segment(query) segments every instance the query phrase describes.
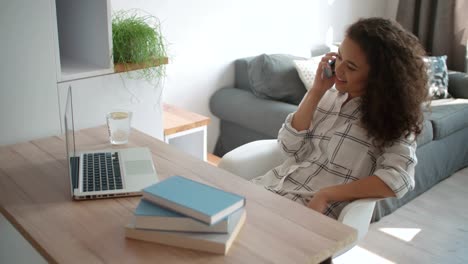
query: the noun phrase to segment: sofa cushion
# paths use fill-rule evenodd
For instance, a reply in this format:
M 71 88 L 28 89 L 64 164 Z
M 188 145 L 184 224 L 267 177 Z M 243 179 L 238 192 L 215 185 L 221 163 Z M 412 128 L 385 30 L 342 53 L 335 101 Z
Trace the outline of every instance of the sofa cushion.
M 293 60 L 301 58 L 289 55 L 281 54 L 277 54 L 271 55 L 263 54 L 254 58 L 248 65 L 248 74 L 251 88 L 254 94 L 260 98 L 276 100 L 298 105 L 306 92 L 305 87 L 298 75 Z
M 248 91 L 252 92 L 252 90 L 248 76 L 248 66 L 255 57 L 247 57 L 245 58 L 238 59 L 234 61 L 235 69 L 235 80 L 234 87 L 237 88 Z
M 431 114 L 428 116 L 432 124 L 434 132 L 434 139 L 440 139 L 449 135 L 468 126 L 468 99 L 452 99 L 446 99 L 436 100 L 432 101 L 431 106 Z
M 449 71 L 449 86 L 448 88 L 451 95 L 456 98 L 461 98 L 468 99 L 468 74 L 466 73 L 454 71 Z
M 447 56 L 435 56 L 423 57 L 426 64 L 428 77 L 428 84 L 429 94 L 433 100 L 436 99 L 443 99 L 451 97 L 448 91 L 448 81 L 449 83 L 448 71 L 446 63 Z
M 305 60 L 293 60 L 294 63 L 299 76 L 303 83 L 306 89 L 308 90 L 312 87 L 314 80 L 316 76 L 316 71 L 320 63 L 323 56 L 323 55 L 319 56 L 313 57 L 312 58 Z

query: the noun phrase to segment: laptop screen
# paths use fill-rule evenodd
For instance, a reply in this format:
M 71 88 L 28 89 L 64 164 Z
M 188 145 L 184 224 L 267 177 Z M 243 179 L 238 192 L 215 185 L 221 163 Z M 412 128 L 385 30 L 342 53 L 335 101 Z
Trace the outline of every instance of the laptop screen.
M 74 124 L 73 117 L 72 94 L 71 86 L 69 86 L 67 96 L 64 118 L 65 132 L 65 136 L 68 166 L 69 172 L 71 193 L 73 196 L 73 189 L 77 187 L 78 181 L 78 174 L 77 176 L 78 168 L 76 167 L 76 163 L 80 159 L 76 157 L 75 148 Z

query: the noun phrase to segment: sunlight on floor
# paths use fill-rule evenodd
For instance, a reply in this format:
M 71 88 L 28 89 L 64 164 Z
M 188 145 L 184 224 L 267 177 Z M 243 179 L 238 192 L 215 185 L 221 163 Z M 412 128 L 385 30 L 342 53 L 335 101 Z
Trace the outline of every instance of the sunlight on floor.
M 336 264 L 348 264 L 352 263 L 367 264 L 365 263 L 373 264 L 377 263 L 382 264 L 388 264 L 395 263 L 378 255 L 363 248 L 358 246 L 355 246 L 355 247 L 343 254 L 338 257 L 333 259 L 333 263 Z
M 379 230 L 385 233 L 402 240 L 408 242 L 412 240 L 421 230 L 420 228 L 380 228 Z

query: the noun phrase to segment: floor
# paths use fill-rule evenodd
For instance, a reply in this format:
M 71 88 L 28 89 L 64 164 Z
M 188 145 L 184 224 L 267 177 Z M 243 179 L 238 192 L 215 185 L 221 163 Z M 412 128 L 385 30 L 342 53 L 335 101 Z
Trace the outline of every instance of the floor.
M 368 234 L 358 245 L 349 251 L 333 260 L 333 264 L 356 263 L 364 264 L 391 263 L 461 263 L 468 263 L 468 208 L 466 204 L 468 200 L 468 167 L 459 171 L 393 213 L 383 218 L 379 222 L 371 224 Z M 216 166 L 220 158 L 210 154 L 207 162 Z
M 435 186 L 412 201 L 376 223 L 371 224 L 368 234 L 355 248 L 335 259 L 333 263 L 412 263 L 468 263 L 468 171 L 466 167 Z

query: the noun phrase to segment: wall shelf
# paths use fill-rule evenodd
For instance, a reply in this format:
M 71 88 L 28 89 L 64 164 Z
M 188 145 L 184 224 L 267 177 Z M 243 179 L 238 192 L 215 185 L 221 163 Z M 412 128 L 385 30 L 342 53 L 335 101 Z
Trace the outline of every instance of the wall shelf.
M 119 73 L 143 69 L 168 64 L 168 58 L 164 57 L 159 59 L 155 59 L 152 63 L 146 64 L 118 64 L 114 65 L 112 55 L 112 29 L 110 0 L 50 0 L 52 6 L 53 18 L 57 28 L 54 32 L 54 38 L 56 49 L 57 83 L 61 83 Z
M 114 65 L 114 72 L 116 73 L 120 73 L 130 71 L 138 70 L 146 68 L 155 67 L 163 65 L 168 64 L 168 57 L 164 57 L 159 59 L 155 59 L 152 63 L 148 64 L 140 63 L 139 64 L 133 63 L 123 64 L 119 63 Z

